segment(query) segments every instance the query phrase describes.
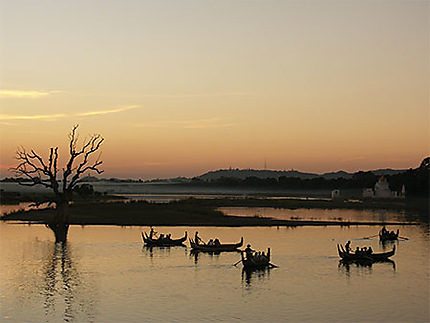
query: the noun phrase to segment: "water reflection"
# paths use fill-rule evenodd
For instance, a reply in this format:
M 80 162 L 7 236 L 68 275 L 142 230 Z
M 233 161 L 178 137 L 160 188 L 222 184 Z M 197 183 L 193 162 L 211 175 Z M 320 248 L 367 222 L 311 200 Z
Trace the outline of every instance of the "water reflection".
M 151 260 L 154 256 L 154 249 L 155 251 L 156 252 L 166 254 L 168 255 L 170 252 L 171 247 L 169 246 L 150 246 L 144 245 L 142 249 L 146 256 L 147 255 Z
M 250 288 L 252 283 L 256 278 L 258 282 L 259 281 L 260 281 L 266 278 L 270 278 L 270 272 L 271 268 L 267 267 L 265 268 L 253 269 L 247 268 L 243 268 L 242 271 L 242 282 L 245 282 L 245 286 L 246 288 Z
M 344 271 L 347 276 L 350 276 L 350 273 L 351 267 L 359 268 L 359 270 L 364 270 L 368 273 L 372 272 L 373 265 L 378 264 L 387 264 L 391 265 L 393 270 L 395 271 L 396 270 L 396 266 L 395 262 L 391 260 L 379 261 L 377 262 L 361 260 L 359 261 L 356 260 L 350 261 L 343 259 L 339 261 L 338 268 L 340 271 Z
M 212 258 L 219 258 L 221 252 L 202 252 L 198 250 L 191 249 L 190 252 L 190 259 L 194 259 L 194 264 L 197 265 L 198 263 L 198 261 L 201 256 L 202 255 L 206 255 Z
M 383 251 L 390 250 L 392 250 L 395 244 L 397 250 L 399 245 L 399 240 L 384 240 L 386 241 L 380 240 L 379 243 Z
M 44 303 L 45 315 L 48 317 L 61 315 L 64 322 L 73 322 L 81 313 L 85 313 L 86 318 L 90 321 L 94 321 L 95 317 L 93 308 L 95 303 L 91 295 L 94 295 L 94 289 L 90 288 L 87 292 L 85 289 L 89 283 L 83 281 L 83 276 L 79 275 L 72 260 L 70 245 L 58 243 L 53 245 L 51 250 L 48 254 L 44 267 L 44 285 L 41 292 L 44 297 Z

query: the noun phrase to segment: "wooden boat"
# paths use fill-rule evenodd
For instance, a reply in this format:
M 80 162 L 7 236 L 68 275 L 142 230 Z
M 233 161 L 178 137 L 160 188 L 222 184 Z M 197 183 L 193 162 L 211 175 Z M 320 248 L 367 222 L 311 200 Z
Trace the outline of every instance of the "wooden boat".
M 145 232 L 141 233 L 143 241 L 147 246 L 175 246 L 184 245 L 183 243 L 186 241 L 187 237 L 187 231 L 185 231 L 185 235 L 181 238 L 177 239 L 173 239 L 165 236 L 163 238 L 153 239 L 155 238 L 150 238 L 148 234 Z
M 374 262 L 381 261 L 385 261 L 390 257 L 394 255 L 396 247 L 394 246 L 392 250 L 392 251 L 387 252 L 383 253 L 368 253 L 364 252 L 356 254 L 357 253 L 346 252 L 343 247 L 343 246 L 338 244 L 337 247 L 339 256 L 344 260 L 351 261 L 364 261 L 362 262 L 369 261 Z
M 398 228 L 396 232 L 392 231 L 385 231 L 387 232 L 380 231 L 379 233 L 379 237 L 380 241 L 384 242 L 387 241 L 393 241 L 398 240 L 399 236 L 399 230 Z
M 192 250 L 193 251 L 212 252 L 217 253 L 215 252 L 219 252 L 238 251 L 238 247 L 239 249 L 243 244 L 243 238 L 242 236 L 240 242 L 232 244 L 222 244 L 216 245 L 200 244 L 202 243 L 197 244 L 193 239 L 189 239 Z
M 245 257 L 245 253 L 243 250 L 241 253 L 241 258 L 242 264 L 244 269 L 260 269 L 274 266 L 270 264 L 270 248 L 268 248 L 267 254 L 263 256 L 262 254 L 259 258 L 256 254 L 251 257 Z

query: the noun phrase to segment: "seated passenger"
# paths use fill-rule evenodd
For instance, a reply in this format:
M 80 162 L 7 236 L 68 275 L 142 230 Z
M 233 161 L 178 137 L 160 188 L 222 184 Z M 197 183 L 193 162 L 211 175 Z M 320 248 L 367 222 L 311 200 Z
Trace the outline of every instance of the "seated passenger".
M 217 237 L 214 241 L 214 245 L 217 246 L 221 245 L 220 244 L 220 242 L 218 238 Z
M 209 246 L 213 246 L 214 244 L 214 243 L 213 239 L 210 239 L 208 243 Z
M 250 246 L 252 245 L 248 244 L 244 251 L 246 255 L 247 259 L 251 259 L 252 258 L 252 254 L 254 250 L 250 248 L 252 247 Z

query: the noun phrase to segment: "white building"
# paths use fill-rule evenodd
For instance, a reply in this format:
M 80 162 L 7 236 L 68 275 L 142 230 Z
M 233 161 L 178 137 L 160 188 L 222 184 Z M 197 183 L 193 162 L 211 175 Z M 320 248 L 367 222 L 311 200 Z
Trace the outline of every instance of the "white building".
M 336 189 L 337 190 L 333 190 L 331 193 L 331 198 L 334 199 L 340 198 L 340 190 Z
M 368 188 L 363 189 L 363 197 L 366 198 L 404 198 L 405 196 L 405 187 L 403 184 L 402 189 L 400 193 L 396 191 L 391 191 L 389 187 L 389 184 L 387 180 L 384 176 L 381 176 L 376 184 L 375 183 L 374 189 Z

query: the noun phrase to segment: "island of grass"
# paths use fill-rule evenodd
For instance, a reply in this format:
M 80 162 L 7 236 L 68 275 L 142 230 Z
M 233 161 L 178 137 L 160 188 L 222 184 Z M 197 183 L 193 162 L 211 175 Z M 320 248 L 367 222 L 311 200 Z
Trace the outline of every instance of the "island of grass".
M 69 223 L 73 225 L 110 225 L 133 226 L 259 226 L 282 226 L 339 225 L 343 226 L 354 225 L 395 225 L 417 224 L 416 220 L 402 223 L 396 222 L 369 222 L 335 221 L 325 221 L 315 220 L 311 221 L 294 219 L 288 220 L 280 220 L 256 216 L 248 217 L 226 215 L 216 209 L 223 207 L 245 206 L 250 207 L 272 207 L 292 209 L 303 208 L 313 208 L 336 209 L 342 208 L 365 209 L 388 209 L 405 210 L 407 204 L 403 202 L 376 201 L 353 201 L 286 199 L 244 198 L 224 198 L 204 199 L 191 198 L 167 203 L 157 203 L 142 201 L 125 200 L 120 201 L 92 200 L 80 200 L 73 203 L 70 207 Z M 47 223 L 56 210 L 48 208 L 44 209 L 34 209 L 27 211 L 19 211 L 3 216 L 2 221 L 23 221 L 27 223 Z

